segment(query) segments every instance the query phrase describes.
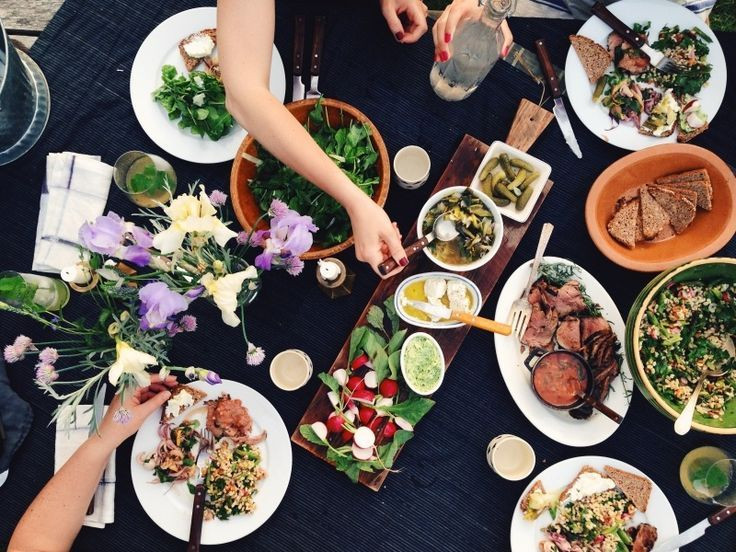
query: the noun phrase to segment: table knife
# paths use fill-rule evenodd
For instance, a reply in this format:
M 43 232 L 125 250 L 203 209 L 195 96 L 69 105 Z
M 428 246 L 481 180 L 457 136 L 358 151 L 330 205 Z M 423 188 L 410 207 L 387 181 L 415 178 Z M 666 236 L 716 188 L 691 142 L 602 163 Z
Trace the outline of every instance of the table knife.
M 736 507 L 728 507 L 719 511 L 698 523 L 680 534 L 665 541 L 660 544 L 656 544 L 651 552 L 672 552 L 702 537 L 708 528 L 721 522 L 727 519 L 736 512 Z
M 302 80 L 303 66 L 303 58 L 305 27 L 305 16 L 301 15 L 295 16 L 294 31 L 293 58 L 293 82 L 292 101 L 297 101 L 305 98 L 305 86 Z
M 535 42 L 538 57 L 547 82 L 550 87 L 552 97 L 554 100 L 553 112 L 562 132 L 566 142 L 577 157 L 582 159 L 582 153 L 576 139 L 562 99 L 562 92 L 557 75 L 554 70 L 544 39 L 537 39 Z
M 431 317 L 446 320 L 454 320 L 459 321 L 471 326 L 491 332 L 506 335 L 511 335 L 511 326 L 492 320 L 474 315 L 470 313 L 457 311 L 451 309 L 443 305 L 435 305 L 425 302 L 406 299 L 405 304 L 423 312 Z
M 322 95 L 318 88 L 318 84 L 323 44 L 325 31 L 326 17 L 322 16 L 316 16 L 314 22 L 313 43 L 312 52 L 310 60 L 310 89 L 307 91 L 306 98 L 317 98 Z

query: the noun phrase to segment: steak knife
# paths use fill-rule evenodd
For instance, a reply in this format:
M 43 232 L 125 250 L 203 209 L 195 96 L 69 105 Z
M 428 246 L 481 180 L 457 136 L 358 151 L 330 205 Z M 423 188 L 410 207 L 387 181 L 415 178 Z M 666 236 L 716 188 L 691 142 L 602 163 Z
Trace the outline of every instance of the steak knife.
M 573 152 L 578 158 L 582 158 L 582 153 L 576 139 L 562 99 L 562 92 L 557 75 L 553 67 L 544 39 L 537 39 L 535 42 L 538 58 L 548 84 L 551 90 L 551 94 L 554 101 L 553 112 L 564 136 L 565 140 Z
M 660 544 L 656 544 L 651 552 L 672 552 L 702 537 L 708 528 L 721 522 L 732 516 L 736 511 L 736 507 L 728 507 L 719 511 L 698 523 L 680 534 L 665 541 Z
M 306 94 L 306 98 L 319 98 L 322 94 L 318 88 L 319 75 L 325 31 L 326 20 L 326 16 L 316 16 L 314 20 L 313 45 L 310 61 L 310 88 Z
M 293 53 L 293 82 L 292 101 L 298 101 L 304 99 L 306 93 L 305 86 L 302 80 L 303 66 L 304 39 L 305 35 L 305 16 L 298 14 L 295 18 Z

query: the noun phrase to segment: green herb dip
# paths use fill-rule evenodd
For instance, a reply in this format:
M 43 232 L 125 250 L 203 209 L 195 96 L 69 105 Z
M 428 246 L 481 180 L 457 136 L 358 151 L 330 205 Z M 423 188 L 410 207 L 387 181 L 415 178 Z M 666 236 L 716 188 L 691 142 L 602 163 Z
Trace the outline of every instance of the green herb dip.
M 410 340 L 406 347 L 404 355 L 405 370 L 404 371 L 407 382 L 413 389 L 420 393 L 426 393 L 433 390 L 441 379 L 444 368 L 441 362 L 439 353 L 435 344 L 426 337 L 420 336 Z

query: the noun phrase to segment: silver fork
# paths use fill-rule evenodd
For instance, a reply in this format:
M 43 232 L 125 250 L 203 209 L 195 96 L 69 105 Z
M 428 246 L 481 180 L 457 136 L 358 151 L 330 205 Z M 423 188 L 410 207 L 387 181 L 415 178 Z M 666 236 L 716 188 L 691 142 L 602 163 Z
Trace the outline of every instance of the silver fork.
M 609 11 L 608 9 L 602 2 L 598 1 L 591 8 L 592 13 L 600 19 L 630 44 L 645 53 L 649 58 L 650 64 L 659 70 L 666 73 L 675 73 L 678 69 L 677 64 L 661 52 L 657 51 L 647 44 L 645 38 L 637 34 L 629 27 Z
M 539 265 L 551 236 L 554 226 L 550 223 L 545 223 L 542 229 L 536 251 L 532 264 L 529 279 L 523 295 L 518 299 L 513 302 L 509 319 L 513 334 L 520 340 L 527 329 L 532 311 L 532 307 L 528 299 L 531 287 L 536 277 Z

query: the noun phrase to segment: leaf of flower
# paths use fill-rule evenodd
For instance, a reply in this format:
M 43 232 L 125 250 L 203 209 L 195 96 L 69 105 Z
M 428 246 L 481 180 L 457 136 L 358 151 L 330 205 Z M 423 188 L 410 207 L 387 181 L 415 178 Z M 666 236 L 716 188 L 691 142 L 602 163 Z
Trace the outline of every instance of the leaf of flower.
M 366 316 L 367 323 L 377 330 L 382 331 L 384 330 L 384 315 L 383 310 L 379 307 L 375 305 L 371 305 L 368 312 Z

